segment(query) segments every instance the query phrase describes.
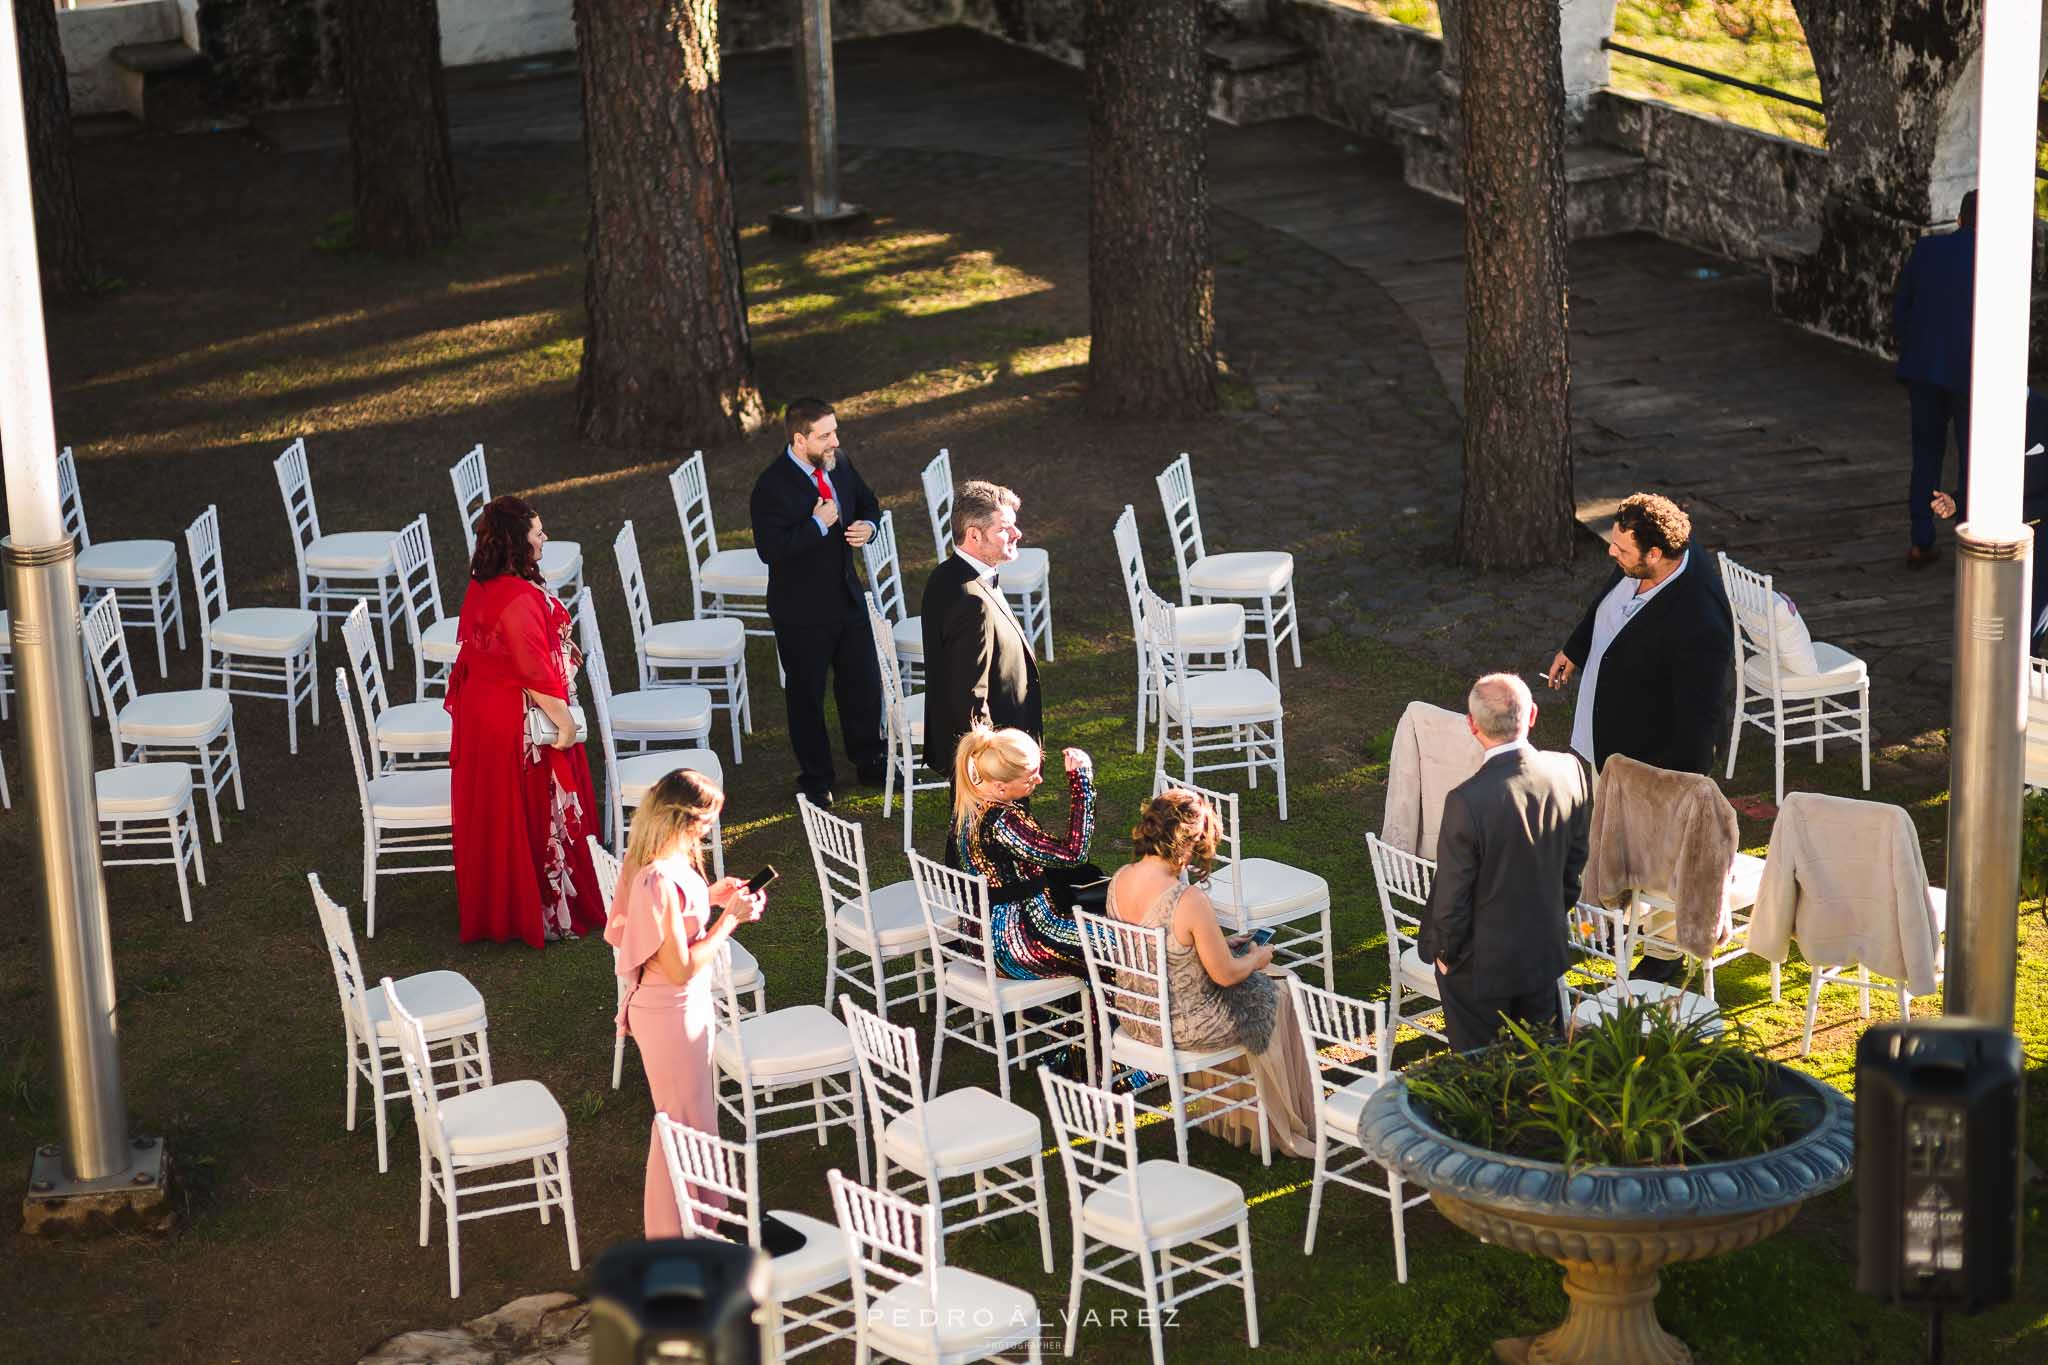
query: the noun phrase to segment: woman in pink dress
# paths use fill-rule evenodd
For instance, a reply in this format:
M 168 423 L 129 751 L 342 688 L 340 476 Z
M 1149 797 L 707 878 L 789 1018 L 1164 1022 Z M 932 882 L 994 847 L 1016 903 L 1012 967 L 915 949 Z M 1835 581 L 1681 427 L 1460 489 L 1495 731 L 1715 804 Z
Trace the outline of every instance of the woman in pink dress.
M 734 928 L 760 918 L 766 899 L 732 876 L 707 886 L 702 869 L 702 843 L 724 803 L 723 791 L 699 772 L 680 768 L 660 780 L 633 815 L 631 835 L 605 937 L 617 951 L 616 970 L 627 986 L 617 1020 L 620 1035 L 635 1038 L 656 1110 L 676 1121 L 708 1133 L 718 1133 L 713 1052 L 718 1017 L 712 989 L 716 962 Z M 643 1200 L 644 1235 L 649 1238 L 681 1236 L 682 1221 L 657 1134 L 651 1130 Z M 703 1202 L 723 1208 L 723 1196 L 700 1191 Z
M 542 584 L 538 564 L 546 536 L 539 516 L 520 499 L 499 496 L 478 513 L 471 578 L 462 603 L 458 632 L 459 652 L 450 675 L 445 703 L 454 723 L 450 758 L 454 863 L 462 941 L 522 939 L 534 947 L 601 926 L 604 916 L 586 841 L 598 816 L 587 759 L 573 732 L 574 672 L 582 660 L 572 644 L 569 612 Z M 553 742 L 536 743 L 529 733 L 528 709 L 538 711 L 553 729 Z

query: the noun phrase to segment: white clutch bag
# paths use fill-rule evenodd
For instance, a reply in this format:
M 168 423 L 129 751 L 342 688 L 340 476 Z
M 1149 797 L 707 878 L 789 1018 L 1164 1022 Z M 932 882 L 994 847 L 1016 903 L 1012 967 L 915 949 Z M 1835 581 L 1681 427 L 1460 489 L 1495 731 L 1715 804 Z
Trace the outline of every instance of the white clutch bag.
M 529 704 L 525 712 L 527 739 L 534 747 L 552 747 L 558 736 L 558 730 L 554 721 L 540 708 Z M 584 711 L 580 705 L 572 704 L 569 708 L 573 723 L 575 741 L 580 744 L 588 740 L 588 729 Z

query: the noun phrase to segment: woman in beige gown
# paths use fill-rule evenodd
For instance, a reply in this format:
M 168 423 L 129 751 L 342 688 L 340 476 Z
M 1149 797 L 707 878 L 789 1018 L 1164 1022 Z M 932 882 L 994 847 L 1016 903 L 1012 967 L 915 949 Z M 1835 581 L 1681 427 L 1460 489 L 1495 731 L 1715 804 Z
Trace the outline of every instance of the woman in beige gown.
M 1107 913 L 1127 923 L 1165 928 L 1168 991 L 1174 1044 L 1184 1052 L 1243 1045 L 1246 1060 L 1225 1066 L 1226 1072 L 1250 1075 L 1260 1092 L 1274 1149 L 1307 1159 L 1315 1156 L 1314 1081 L 1284 980 L 1285 970 L 1273 968 L 1271 946 L 1233 942 L 1225 937 L 1203 886 L 1222 830 L 1216 813 L 1200 796 L 1174 789 L 1155 797 L 1132 834 L 1136 861 L 1115 873 L 1108 889 Z M 1256 1144 L 1258 1117 L 1247 1109 L 1212 1116 L 1202 1125 L 1239 1146 Z M 1128 1020 L 1122 1027 L 1140 1042 L 1157 1043 L 1150 1025 Z M 1128 988 L 1143 989 L 1143 982 L 1125 981 Z

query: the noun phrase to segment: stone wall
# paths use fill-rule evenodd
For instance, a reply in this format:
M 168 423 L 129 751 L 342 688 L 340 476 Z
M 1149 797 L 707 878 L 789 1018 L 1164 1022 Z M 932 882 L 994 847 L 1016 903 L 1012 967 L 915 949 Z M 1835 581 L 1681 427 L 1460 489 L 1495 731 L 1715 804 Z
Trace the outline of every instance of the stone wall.
M 1395 109 L 1431 102 L 1436 98 L 1438 73 L 1443 59 L 1443 40 L 1422 30 L 1381 18 L 1335 0 L 1277 0 L 1272 14 L 1277 32 L 1313 53 L 1309 84 L 1311 113 L 1319 119 L 1381 139 L 1394 138 L 1387 116 Z
M 834 42 L 949 26 L 960 23 L 963 0 L 832 0 L 831 15 Z M 719 0 L 720 48 L 727 53 L 789 47 L 793 42 L 794 3 L 790 0 Z
M 122 74 L 110 57 L 116 46 L 164 41 L 178 36 L 178 12 L 170 0 L 131 0 L 76 9 L 59 9 L 56 16 L 66 69 L 72 116 L 106 113 L 123 110 Z
M 451 68 L 573 50 L 575 43 L 572 0 L 439 0 L 442 63 Z

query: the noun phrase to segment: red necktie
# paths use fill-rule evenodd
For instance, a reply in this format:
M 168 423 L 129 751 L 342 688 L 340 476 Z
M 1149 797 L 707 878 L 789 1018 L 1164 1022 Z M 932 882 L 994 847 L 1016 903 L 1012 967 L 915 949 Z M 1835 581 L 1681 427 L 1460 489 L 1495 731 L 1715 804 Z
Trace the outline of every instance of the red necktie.
M 826 501 L 834 501 L 834 495 L 822 468 L 814 466 L 813 472 L 821 498 Z

